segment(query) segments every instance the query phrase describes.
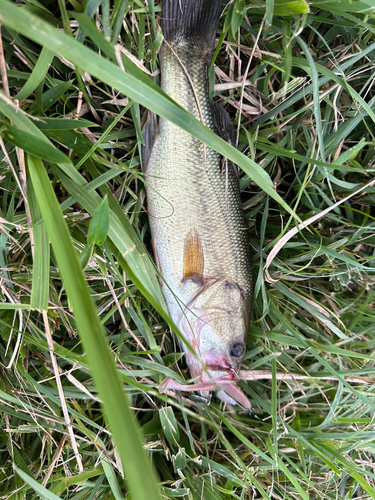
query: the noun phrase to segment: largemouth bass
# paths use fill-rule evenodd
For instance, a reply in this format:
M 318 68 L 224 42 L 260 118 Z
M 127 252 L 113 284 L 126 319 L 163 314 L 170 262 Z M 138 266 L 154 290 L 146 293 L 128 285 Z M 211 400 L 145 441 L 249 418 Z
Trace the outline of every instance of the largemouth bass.
M 214 390 L 222 400 L 251 409 L 251 403 L 237 385 L 239 371 L 245 351 L 246 338 L 249 326 L 252 297 L 252 272 L 247 229 L 241 205 L 238 180 L 234 166 L 191 135 L 170 122 L 152 115 L 145 130 L 144 169 L 146 175 L 147 203 L 155 261 L 163 278 L 162 289 L 171 316 L 184 338 L 183 346 L 191 376 L 196 380 L 194 385 L 181 385 L 170 379 L 165 380 L 160 389 L 199 391 L 204 398 Z M 233 126 L 226 111 L 218 105 L 210 102 L 208 90 L 208 68 L 212 58 L 221 5 L 221 0 L 163 0 L 161 25 L 164 37 L 161 49 L 161 87 L 168 95 L 205 125 L 234 144 Z M 194 354 L 187 346 L 193 347 Z

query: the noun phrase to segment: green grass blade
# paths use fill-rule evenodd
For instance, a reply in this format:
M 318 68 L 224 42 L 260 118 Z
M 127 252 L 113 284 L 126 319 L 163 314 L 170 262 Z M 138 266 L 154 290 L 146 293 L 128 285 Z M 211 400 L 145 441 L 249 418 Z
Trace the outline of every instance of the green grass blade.
M 323 139 L 322 130 L 322 124 L 320 108 L 319 89 L 319 82 L 318 73 L 316 68 L 315 63 L 308 47 L 304 41 L 299 37 L 297 37 L 298 42 L 300 45 L 305 55 L 310 67 L 311 77 L 312 81 L 313 95 L 314 106 L 313 106 L 315 118 L 316 125 L 316 129 L 318 137 L 319 149 L 322 160 L 325 161 L 325 147 Z
M 42 94 L 41 103 L 41 110 L 43 115 L 58 99 L 60 99 L 66 92 L 66 91 L 70 89 L 72 85 L 72 81 L 66 81 L 68 82 L 63 82 L 56 85 L 50 88 Z M 37 108 L 36 102 L 35 105 L 30 106 L 30 112 L 34 112 Z
M 109 214 L 108 199 L 106 196 L 95 211 L 92 218 L 89 228 L 87 237 L 87 241 L 89 245 L 97 244 L 98 245 L 102 245 L 105 241 L 108 233 L 109 223 Z
M 126 480 L 133 498 L 139 500 L 155 500 L 160 498 L 155 473 L 142 447 L 139 427 L 128 405 L 112 355 L 109 350 L 104 333 L 99 320 L 81 269 L 78 258 L 73 246 L 57 200 L 42 162 L 35 157 L 29 156 L 28 161 L 31 178 L 42 215 L 48 232 L 64 284 L 75 315 L 78 331 L 82 339 L 85 350 L 113 437 L 120 455 L 126 476 Z
M 54 494 L 33 478 L 31 477 L 18 467 L 15 468 L 17 474 L 21 477 L 23 481 L 31 487 L 37 494 L 40 498 L 44 498 L 48 500 L 60 500 L 60 497 Z
M 123 495 L 116 475 L 113 468 L 106 460 L 107 459 L 103 459 L 102 462 L 103 469 L 108 481 L 109 485 L 110 485 L 112 494 L 115 500 L 123 500 Z
M 49 118 L 43 117 L 41 121 L 36 121 L 35 124 L 40 130 L 64 130 L 77 129 L 85 127 L 98 127 L 99 125 L 91 121 L 87 120 L 80 119 L 58 118 Z
M 58 150 L 48 141 L 42 140 L 29 133 L 12 126 L 8 123 L 4 123 L 2 135 L 5 140 L 31 154 L 47 161 L 55 163 L 62 163 L 70 161 L 65 154 Z
M 21 101 L 29 96 L 38 86 L 43 80 L 49 68 L 55 54 L 46 48 L 48 47 L 44 47 L 41 52 L 36 64 L 29 78 L 25 84 L 22 88 L 18 93 L 15 98 Z
M 272 26 L 272 21 L 274 13 L 274 0 L 266 0 L 266 11 L 265 26 L 268 27 Z
M 31 309 L 31 305 L 30 304 L 18 303 L 12 303 L 0 302 L 0 310 L 19 310 L 17 309 L 29 310 Z
M 48 309 L 49 285 L 50 255 L 50 249 L 49 240 L 45 225 L 41 217 L 39 206 L 37 202 L 32 184 L 28 182 L 27 187 L 27 192 L 33 226 L 34 245 L 33 262 L 33 276 L 31 298 L 31 308 L 41 311 Z
M 129 2 L 129 0 L 121 0 L 121 2 L 117 12 L 116 11 L 115 19 L 112 36 L 112 41 L 111 39 L 112 44 L 116 44 L 118 40 L 118 37 L 120 33 L 125 13 L 126 10 Z

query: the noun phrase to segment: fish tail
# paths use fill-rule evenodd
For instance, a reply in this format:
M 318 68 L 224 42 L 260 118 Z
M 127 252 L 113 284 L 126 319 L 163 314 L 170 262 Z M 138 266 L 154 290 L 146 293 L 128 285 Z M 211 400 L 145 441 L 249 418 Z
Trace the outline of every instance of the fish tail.
M 210 61 L 214 48 L 216 34 L 220 15 L 222 0 L 164 0 L 163 2 L 161 26 L 164 38 L 169 45 L 178 50 L 186 49 L 191 54 L 198 55 L 206 58 Z

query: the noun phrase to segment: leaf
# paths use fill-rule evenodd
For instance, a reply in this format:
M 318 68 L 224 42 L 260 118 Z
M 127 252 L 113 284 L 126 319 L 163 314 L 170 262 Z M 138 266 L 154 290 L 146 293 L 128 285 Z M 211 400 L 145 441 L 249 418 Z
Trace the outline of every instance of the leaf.
M 33 267 L 32 285 L 31 300 L 30 300 L 32 308 L 40 311 L 48 309 L 49 287 L 50 255 L 50 251 L 49 240 L 45 225 L 42 219 L 38 204 L 35 195 L 32 184 L 28 181 L 27 186 L 27 194 L 33 226 L 32 230 L 34 238 Z
M 245 1 L 243 0 L 236 0 L 234 4 L 232 12 L 231 25 L 231 29 L 233 36 L 235 36 L 242 22 L 246 5 Z
M 18 467 L 14 467 L 16 472 L 22 479 L 27 484 L 37 493 L 39 497 L 49 500 L 60 500 L 60 497 L 50 491 L 37 481 L 31 477 Z
M 104 412 L 110 426 L 113 437 L 119 452 L 127 479 L 126 481 L 133 499 L 142 500 L 160 500 L 159 491 L 155 473 L 142 446 L 139 426 L 133 414 L 130 410 L 119 376 L 102 327 L 99 320 L 76 253 L 70 238 L 69 232 L 47 174 L 41 161 L 29 155 L 28 162 L 31 178 L 39 205 L 51 242 L 65 288 L 73 310 L 79 335 L 80 335 L 99 395 L 103 403 Z
M 91 220 L 88 232 L 87 240 L 89 245 L 102 245 L 105 241 L 108 233 L 109 227 L 109 212 L 108 199 L 106 195 L 94 213 Z
M 43 47 L 36 64 L 32 72 L 27 81 L 22 88 L 18 93 L 15 98 L 21 101 L 27 98 L 38 86 L 44 79 L 47 73 L 51 63 L 54 57 L 54 52 L 49 51 L 47 47 Z
M 309 5 L 306 0 L 266 0 L 267 18 L 265 22 L 266 25 L 271 26 L 272 24 L 272 19 L 274 15 L 279 16 L 291 16 L 293 15 L 309 13 L 310 11 Z M 254 0 L 252 5 L 258 5 L 263 11 L 264 7 L 264 0 Z
M 179 431 L 178 424 L 173 411 L 172 407 L 169 406 L 161 408 L 159 415 L 164 435 L 170 445 L 177 445 L 180 440 L 180 436 Z
M 66 82 L 60 83 L 44 92 L 42 96 L 42 111 L 44 112 L 50 108 L 72 85 L 72 81 L 68 81 Z M 29 109 L 30 113 L 34 113 L 37 108 L 37 103 L 35 103 Z
M 272 22 L 274 13 L 274 7 L 275 3 L 274 0 L 266 0 L 266 9 L 265 26 L 269 27 L 272 26 Z
M 19 129 L 5 122 L 3 125 L 3 130 L 2 135 L 3 139 L 31 154 L 41 159 L 54 163 L 65 163 L 70 161 L 67 156 L 56 148 L 47 140 L 43 140 L 29 133 Z
M 42 118 L 34 123 L 41 130 L 70 130 L 82 128 L 87 127 L 98 127 L 99 125 L 89 120 L 80 119 L 58 118 L 52 118 L 40 117 Z
M 10 303 L 0 302 L 0 310 L 15 310 L 20 309 L 29 310 L 31 309 L 31 305 L 30 304 L 18 303 Z
M 122 492 L 121 491 L 120 486 L 118 482 L 117 477 L 112 466 L 108 463 L 106 459 L 103 459 L 101 463 L 103 467 L 104 472 L 110 486 L 112 494 L 115 500 L 123 500 L 124 496 Z
M 85 270 L 91 260 L 93 253 L 94 249 L 94 245 L 86 245 L 82 252 L 80 253 L 79 258 L 80 263 L 83 271 L 84 270 Z
M 297 15 L 306 14 L 310 12 L 309 4 L 304 0 L 293 0 L 282 4 L 276 2 L 274 6 L 274 14 L 278 16 L 290 16 Z

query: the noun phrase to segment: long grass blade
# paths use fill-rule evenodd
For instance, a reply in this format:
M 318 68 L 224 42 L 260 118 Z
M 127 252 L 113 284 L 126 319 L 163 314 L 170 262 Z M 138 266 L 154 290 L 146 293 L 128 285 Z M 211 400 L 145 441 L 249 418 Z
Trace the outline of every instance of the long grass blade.
M 74 311 L 78 330 L 83 342 L 85 350 L 110 427 L 121 458 L 127 482 L 133 498 L 141 500 L 159 499 L 159 490 L 157 485 L 155 473 L 142 447 L 140 431 L 134 417 L 129 408 L 114 361 L 109 349 L 79 263 L 78 257 L 74 249 L 57 200 L 49 181 L 48 176 L 41 161 L 29 155 L 28 162 L 32 181 L 43 219 L 45 223 L 60 270 L 61 275 Z

